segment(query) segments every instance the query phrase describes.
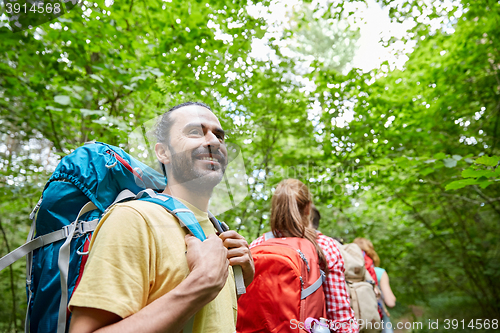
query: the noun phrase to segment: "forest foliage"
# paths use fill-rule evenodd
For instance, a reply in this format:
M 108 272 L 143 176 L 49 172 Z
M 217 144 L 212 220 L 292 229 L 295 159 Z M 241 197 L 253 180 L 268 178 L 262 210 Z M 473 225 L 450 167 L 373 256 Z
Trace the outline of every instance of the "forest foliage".
M 271 11 L 273 3 L 261 2 L 200 0 L 172 1 L 86 1 L 59 18 L 28 30 L 13 33 L 0 19 L 0 255 L 4 255 L 25 242 L 30 224 L 28 217 L 58 159 L 87 141 L 96 140 L 127 147 L 129 133 L 173 105 L 186 101 L 202 101 L 212 106 L 228 133 L 228 141 L 241 147 L 248 181 L 248 194 L 241 204 L 218 216 L 251 241 L 269 229 L 270 198 L 274 187 L 282 178 L 295 177 L 309 184 L 322 217 L 320 231 L 350 241 L 357 237 L 371 238 L 389 275 L 399 303 L 395 313 L 402 316 L 414 305 L 424 308 L 424 318 L 500 319 L 500 191 L 497 182 L 500 178 L 500 3 L 492 0 L 432 1 L 377 1 L 381 6 L 388 7 L 393 22 L 415 22 L 405 41 L 417 41 L 403 69 L 390 68 L 388 62 L 368 72 L 344 67 L 355 52 L 346 39 L 357 40 L 356 31 L 338 24 L 353 14 L 347 2 L 326 1 L 326 5 L 316 7 L 305 1 L 290 18 L 294 23 L 277 34 L 264 18 L 248 13 L 249 5 Z M 0 273 L 0 331 L 22 331 L 26 306 L 24 262 L 20 261 Z M 252 44 L 257 40 L 269 46 L 273 57 L 265 61 L 252 54 Z M 292 45 L 297 57 L 283 51 L 283 45 Z M 324 40 L 319 32 L 331 30 Z

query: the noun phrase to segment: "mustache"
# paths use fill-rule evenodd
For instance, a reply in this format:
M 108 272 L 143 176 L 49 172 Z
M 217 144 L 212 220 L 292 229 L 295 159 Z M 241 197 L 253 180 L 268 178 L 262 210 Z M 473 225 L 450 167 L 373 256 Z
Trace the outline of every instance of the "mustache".
M 210 157 L 215 158 L 223 165 L 225 166 L 227 162 L 227 157 L 221 152 L 219 148 L 211 147 L 199 147 L 192 152 L 192 157 L 194 158 L 199 155 L 210 155 Z

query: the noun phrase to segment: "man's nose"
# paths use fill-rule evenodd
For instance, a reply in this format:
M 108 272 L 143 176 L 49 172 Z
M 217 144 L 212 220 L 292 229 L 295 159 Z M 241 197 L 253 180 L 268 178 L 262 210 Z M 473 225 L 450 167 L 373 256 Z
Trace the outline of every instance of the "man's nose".
M 220 147 L 220 141 L 218 137 L 212 132 L 211 131 L 207 131 L 205 136 L 206 142 L 207 145 L 215 147 Z

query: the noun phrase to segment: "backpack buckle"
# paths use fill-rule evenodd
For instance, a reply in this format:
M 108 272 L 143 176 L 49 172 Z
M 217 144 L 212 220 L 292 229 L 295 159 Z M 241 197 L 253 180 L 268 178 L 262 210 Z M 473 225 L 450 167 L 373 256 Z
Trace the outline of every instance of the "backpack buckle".
M 99 222 L 99 219 L 93 219 L 95 220 L 87 221 L 77 221 L 73 237 L 78 237 L 82 235 L 84 235 L 95 230 Z M 69 225 L 67 225 L 62 228 L 64 231 L 64 235 L 67 239 L 70 233 L 70 226 L 75 225 L 75 221 Z
M 67 238 L 70 234 L 70 230 L 71 226 L 74 226 L 74 223 L 71 223 L 71 224 L 63 226 L 64 236 Z
M 70 230 L 71 226 L 75 226 L 75 227 L 75 229 L 73 233 L 73 237 L 79 236 L 79 235 L 83 234 L 83 230 L 82 223 L 79 221 L 77 221 L 75 225 L 75 222 L 72 223 L 63 227 L 64 232 L 64 236 L 67 238 L 70 234 Z
M 83 223 L 79 221 L 78 221 L 76 225 L 75 236 L 78 235 L 84 234 L 84 230 Z

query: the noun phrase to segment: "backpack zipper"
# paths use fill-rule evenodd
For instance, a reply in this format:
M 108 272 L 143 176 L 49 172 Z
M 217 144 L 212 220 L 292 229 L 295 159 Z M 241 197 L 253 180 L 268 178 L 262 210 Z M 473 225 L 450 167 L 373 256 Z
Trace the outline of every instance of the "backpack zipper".
M 110 149 L 105 152 L 114 157 L 128 170 L 135 176 L 141 180 L 142 181 L 143 180 L 141 175 L 135 170 L 131 167 L 129 163 L 125 160 L 117 153 L 113 150 Z M 111 166 L 106 165 L 107 168 L 111 168 Z M 113 166 L 117 165 L 116 164 L 116 163 L 112 165 Z
M 297 251 L 301 259 L 305 262 L 307 269 L 308 273 L 310 272 L 310 268 L 306 257 L 300 250 L 300 249 L 295 250 Z

